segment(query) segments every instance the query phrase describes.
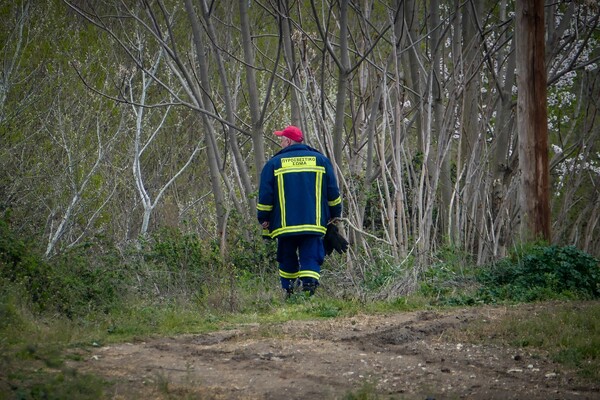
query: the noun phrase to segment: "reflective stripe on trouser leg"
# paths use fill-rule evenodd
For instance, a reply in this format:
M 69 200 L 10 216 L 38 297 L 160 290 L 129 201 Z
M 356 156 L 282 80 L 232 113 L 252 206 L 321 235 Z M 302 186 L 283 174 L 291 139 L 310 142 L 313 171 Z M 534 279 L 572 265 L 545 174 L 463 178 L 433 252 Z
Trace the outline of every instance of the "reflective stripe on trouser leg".
M 323 239 L 321 236 L 311 235 L 304 235 L 303 239 L 299 244 L 299 254 L 300 268 L 298 276 L 305 283 L 313 283 L 318 284 L 320 277 L 321 266 L 324 260 L 325 254 L 323 243 Z
M 284 289 L 291 289 L 294 287 L 294 283 L 299 276 L 298 272 L 293 273 L 289 273 L 279 269 L 279 271 L 281 286 Z
M 288 289 L 293 288 L 294 282 L 298 279 L 299 263 L 297 253 L 297 246 L 296 241 L 291 238 L 282 237 L 277 239 L 278 243 L 277 250 L 277 260 L 279 263 L 279 275 L 282 289 Z
M 305 279 L 303 278 L 312 278 L 318 281 L 320 278 L 320 274 L 314 271 L 306 270 L 301 270 L 300 272 L 299 270 L 298 277 L 300 278 L 304 281 Z

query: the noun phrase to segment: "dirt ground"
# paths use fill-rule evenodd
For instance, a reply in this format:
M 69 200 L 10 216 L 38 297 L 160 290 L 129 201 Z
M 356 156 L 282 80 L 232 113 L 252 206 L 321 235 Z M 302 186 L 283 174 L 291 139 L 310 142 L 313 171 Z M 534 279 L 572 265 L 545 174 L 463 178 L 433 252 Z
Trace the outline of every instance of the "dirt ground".
M 115 399 L 355 399 L 361 394 L 369 394 L 371 399 L 600 399 L 600 383 L 581 382 L 574 373 L 554 363 L 546 356 L 529 350 L 489 344 L 476 344 L 463 340 L 471 322 L 490 323 L 514 310 L 503 307 L 478 307 L 442 312 L 427 311 L 309 321 L 297 321 L 267 325 L 249 324 L 207 334 L 178 336 L 93 348 L 83 356 L 85 360 L 71 363 L 77 370 L 105 377 L 113 383 L 109 394 Z M 526 311 L 533 313 L 545 305 L 526 305 Z

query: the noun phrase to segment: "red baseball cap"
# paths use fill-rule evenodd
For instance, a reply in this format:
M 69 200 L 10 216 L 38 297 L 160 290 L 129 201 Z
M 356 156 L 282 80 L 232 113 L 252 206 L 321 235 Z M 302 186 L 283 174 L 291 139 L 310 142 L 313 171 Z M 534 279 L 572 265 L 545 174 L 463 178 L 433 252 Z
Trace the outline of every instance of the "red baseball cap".
M 296 142 L 302 142 L 303 140 L 303 133 L 298 127 L 291 125 L 282 130 L 283 131 L 275 131 L 274 134 L 278 136 L 283 136 L 288 138 Z

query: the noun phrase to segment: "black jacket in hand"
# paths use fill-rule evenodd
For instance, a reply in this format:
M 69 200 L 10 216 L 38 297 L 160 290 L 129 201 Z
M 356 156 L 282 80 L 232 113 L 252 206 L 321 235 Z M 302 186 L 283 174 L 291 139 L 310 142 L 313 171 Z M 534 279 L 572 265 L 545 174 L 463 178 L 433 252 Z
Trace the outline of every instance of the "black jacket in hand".
M 324 237 L 324 246 L 326 255 L 330 255 L 334 250 L 341 254 L 346 252 L 348 248 L 348 242 L 339 232 L 338 227 L 333 223 L 328 224 L 326 233 Z

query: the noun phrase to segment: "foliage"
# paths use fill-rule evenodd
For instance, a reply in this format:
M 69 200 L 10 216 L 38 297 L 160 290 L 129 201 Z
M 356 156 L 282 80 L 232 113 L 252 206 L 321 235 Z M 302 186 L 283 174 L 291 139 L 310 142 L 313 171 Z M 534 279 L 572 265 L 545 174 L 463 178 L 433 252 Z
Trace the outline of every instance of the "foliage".
M 368 252 L 363 246 L 353 245 L 350 258 L 347 253 L 339 254 L 335 251 L 326 257 L 322 269 L 321 274 L 324 284 L 320 291 L 326 291 L 332 296 L 349 300 L 357 300 L 391 298 L 395 299 L 400 295 L 404 295 L 408 292 L 401 290 L 399 294 L 395 287 L 398 282 L 403 283 L 407 280 L 407 276 L 411 275 L 414 267 L 414 257 L 409 255 L 403 259 L 399 260 L 393 256 L 392 250 L 387 244 L 375 243 L 369 238 L 365 238 L 369 248 Z
M 268 239 L 252 240 L 241 236 L 229 245 L 230 250 L 227 255 L 227 258 L 230 263 L 252 275 L 262 275 L 271 273 L 275 270 L 277 265 L 276 258 L 276 241 Z
M 207 246 L 202 243 L 196 235 L 190 234 L 185 234 L 176 229 L 165 228 L 153 233 L 149 240 L 144 242 L 140 253 L 143 258 L 143 264 L 167 273 L 166 281 L 174 279 L 175 275 L 184 275 L 193 280 L 190 284 L 197 283 L 195 278 L 208 274 L 202 274 L 213 266 L 218 263 L 218 253 L 216 248 Z
M 72 318 L 84 315 L 92 311 L 107 312 L 117 299 L 123 281 L 117 264 L 108 257 L 103 257 L 99 251 L 90 244 L 77 247 L 50 261 L 44 260 L 32 250 L 32 247 L 14 235 L 10 230 L 5 220 L 0 220 L 1 239 L 0 240 L 0 275 L 5 285 L 9 283 L 19 286 L 27 294 L 32 305 L 39 311 L 55 311 Z
M 557 298 L 591 299 L 600 297 L 600 266 L 599 261 L 590 255 L 579 250 L 572 246 L 563 247 L 555 246 L 535 245 L 521 249 L 510 256 L 481 270 L 478 279 L 483 286 L 479 295 L 488 302 L 503 300 L 518 301 L 524 302 Z
M 471 256 L 465 252 L 452 246 L 448 246 L 441 249 L 436 255 L 436 260 L 429 269 L 424 272 L 419 285 L 419 292 L 429 298 L 437 300 L 450 299 L 449 302 L 455 301 L 468 295 L 469 290 L 477 286 L 474 277 L 475 269 Z
M 361 285 L 362 289 L 368 292 L 375 292 L 382 289 L 387 285 L 399 279 L 404 274 L 408 267 L 398 263 L 389 255 L 387 255 L 382 252 L 375 252 L 372 256 L 372 262 L 365 263 L 363 270 Z
M 507 257 L 487 266 L 477 267 L 469 263 L 467 258 L 462 262 L 453 262 L 451 257 L 446 256 L 444 261 L 435 265 L 426 272 L 420 285 L 420 292 L 437 303 L 451 305 L 467 305 L 502 302 L 526 302 L 559 299 L 594 299 L 600 297 L 600 265 L 598 260 L 590 255 L 571 246 L 564 247 L 553 245 L 535 244 L 520 248 Z M 455 261 L 461 259 L 458 255 Z
M 181 232 L 177 229 L 161 229 L 150 236 L 148 240 L 144 241 L 141 249 L 133 251 L 126 261 L 135 273 L 137 281 L 135 285 L 138 294 L 162 301 L 178 297 L 231 310 L 238 307 L 237 295 L 231 292 L 245 287 L 256 292 L 267 274 L 274 273 L 276 264 L 274 260 L 274 242 L 260 239 L 250 240 L 240 236 L 231 239 L 233 243 L 227 243 L 227 251 L 223 251 L 219 240 L 202 240 L 197 234 Z
M 31 245 L 15 235 L 10 228 L 7 216 L 0 218 L 0 276 L 2 284 L 13 283 L 23 287 L 23 290 L 30 296 L 31 300 L 34 304 L 45 304 L 48 300 L 49 293 L 45 290 L 49 286 L 48 271 L 47 265 L 31 249 Z

